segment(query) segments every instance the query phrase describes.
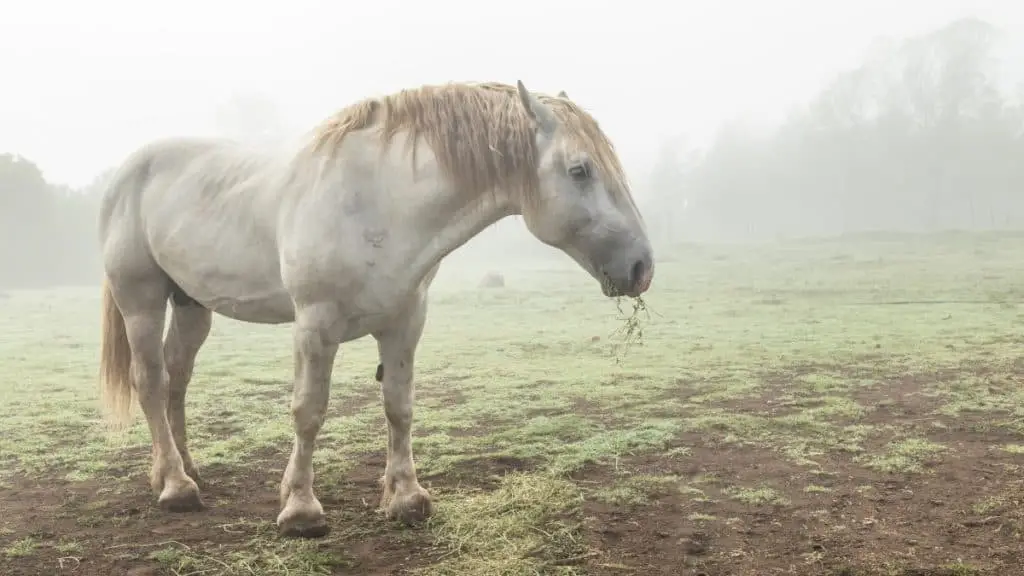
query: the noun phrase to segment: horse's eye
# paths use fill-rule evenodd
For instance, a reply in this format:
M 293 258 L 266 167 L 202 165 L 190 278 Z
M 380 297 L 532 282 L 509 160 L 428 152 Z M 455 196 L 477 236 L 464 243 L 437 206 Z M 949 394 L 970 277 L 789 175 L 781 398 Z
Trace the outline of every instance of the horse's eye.
M 571 166 L 568 171 L 569 175 L 577 182 L 582 182 L 588 180 L 591 176 L 590 167 L 588 163 L 582 163 Z

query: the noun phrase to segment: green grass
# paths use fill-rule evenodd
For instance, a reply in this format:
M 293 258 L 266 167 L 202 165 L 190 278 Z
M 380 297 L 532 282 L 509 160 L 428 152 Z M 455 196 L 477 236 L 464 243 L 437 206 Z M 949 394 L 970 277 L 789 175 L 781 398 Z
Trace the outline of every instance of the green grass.
M 682 481 L 676 476 L 655 476 L 643 474 L 625 476 L 617 480 L 612 484 L 598 489 L 593 493 L 596 499 L 608 503 L 621 505 L 626 504 L 643 504 L 648 502 L 652 496 L 671 491 L 671 487 L 678 487 Z
M 477 291 L 473 275 L 441 277 L 434 291 L 425 335 L 418 351 L 414 451 L 419 475 L 433 478 L 437 515 L 418 531 L 400 529 L 379 519 L 359 524 L 343 514 L 331 517 L 335 532 L 324 541 L 306 542 L 277 539 L 271 514 L 240 518 L 233 546 L 169 543 L 151 549 L 140 543 L 122 552 L 175 573 L 318 574 L 353 564 L 352 547 L 362 534 L 394 533 L 398 541 L 426 533 L 436 552 L 421 568 L 422 574 L 576 574 L 587 550 L 582 538 L 582 503 L 588 499 L 612 505 L 643 506 L 662 495 L 712 505 L 699 479 L 623 470 L 602 486 L 570 479 L 589 467 L 613 470 L 619 462 L 646 453 L 683 463 L 695 457 L 682 437 L 724 450 L 747 448 L 763 451 L 811 473 L 826 472 L 830 456 L 843 455 L 873 474 L 919 474 L 956 456 L 956 449 L 928 438 L 929 424 L 954 427 L 960 414 L 985 414 L 988 428 L 1024 432 L 1024 389 L 1019 384 L 1024 292 L 1024 237 L 1004 235 L 793 242 L 764 247 L 681 246 L 662 253 L 641 340 L 621 347 L 621 314 L 584 273 L 570 266 L 545 270 L 507 270 L 508 289 Z M 0 302 L 0 489 L 25 476 L 53 476 L 73 482 L 101 482 L 108 490 L 73 508 L 81 525 L 101 526 L 123 498 L 128 477 L 148 472 L 149 436 L 141 417 L 124 436 L 107 436 L 99 422 L 95 377 L 99 337 L 97 288 L 8 293 Z M 200 470 L 214 470 L 220 483 L 255 469 L 266 474 L 265 492 L 273 499 L 293 436 L 288 409 L 292 363 L 290 328 L 246 325 L 217 318 L 189 388 L 189 441 Z M 335 370 L 330 412 L 314 458 L 318 494 L 344 489 L 347 475 L 369 455 L 383 454 L 387 434 L 373 376 L 377 361 L 375 343 L 367 339 L 343 346 Z M 876 418 L 885 404 L 864 402 L 897 381 L 914 381 L 930 409 L 910 420 Z M 722 486 L 720 497 L 755 506 L 787 504 L 778 486 Z M 23 533 L 1 534 L 6 557 L 37 553 L 41 543 Z M 113 554 L 101 545 L 76 539 L 59 543 L 61 556 Z M 523 471 L 495 479 L 483 478 L 481 462 L 520 461 Z M 826 499 L 828 487 L 804 482 L 796 492 Z M 711 508 L 689 515 L 694 522 L 715 522 Z M 1020 455 L 1021 443 L 1005 443 L 992 451 Z
M 767 486 L 761 486 L 754 488 L 732 487 L 726 488 L 724 492 L 731 498 L 742 503 L 754 506 L 762 506 L 769 505 L 786 506 L 789 502 L 776 490 Z
M 880 471 L 892 473 L 916 473 L 923 472 L 925 464 L 935 462 L 941 454 L 947 450 L 946 446 L 922 439 L 911 438 L 889 443 L 883 452 L 869 456 L 866 460 L 866 466 Z
M 20 557 L 29 556 L 33 554 L 38 545 L 37 541 L 31 537 L 25 537 L 14 542 L 3 550 L 4 554 L 9 557 Z

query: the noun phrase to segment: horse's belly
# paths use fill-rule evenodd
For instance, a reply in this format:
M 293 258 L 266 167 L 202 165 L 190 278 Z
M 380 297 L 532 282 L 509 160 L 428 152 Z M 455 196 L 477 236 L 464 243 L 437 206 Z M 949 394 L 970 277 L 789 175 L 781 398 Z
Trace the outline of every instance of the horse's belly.
M 218 296 L 212 295 L 199 298 L 192 297 L 205 307 L 220 315 L 240 321 L 265 324 L 280 324 L 294 321 L 294 308 L 290 298 L 286 292 L 276 294 L 256 297 L 249 296 L 244 299 L 230 296 Z
M 213 312 L 241 321 L 274 324 L 294 321 L 294 304 L 281 279 L 276 247 L 243 234 L 233 234 L 221 228 L 217 240 L 201 233 L 191 236 L 178 234 L 172 242 L 157 242 L 151 244 L 155 260 L 185 294 Z
M 216 270 L 183 270 L 165 269 L 181 289 L 190 297 L 205 307 L 221 315 L 241 321 L 272 324 L 290 322 L 294 320 L 294 308 L 292 299 L 281 283 L 280 279 L 254 274 L 252 270 L 234 269 L 230 265 Z
M 206 307 L 223 316 L 245 322 L 268 324 L 275 324 L 286 323 L 294 321 L 294 308 L 291 299 L 287 293 L 283 293 L 273 296 L 252 300 L 239 300 L 228 298 L 222 298 L 201 303 Z

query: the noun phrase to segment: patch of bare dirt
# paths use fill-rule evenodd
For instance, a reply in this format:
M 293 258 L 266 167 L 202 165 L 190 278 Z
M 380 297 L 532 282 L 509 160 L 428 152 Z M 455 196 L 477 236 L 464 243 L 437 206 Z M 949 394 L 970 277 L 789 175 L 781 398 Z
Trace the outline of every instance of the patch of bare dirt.
M 593 552 L 586 573 L 600 575 L 645 574 L 650 575 L 763 576 L 778 574 L 837 576 L 933 576 L 1024 575 L 1024 456 L 993 448 L 1022 440 L 1010 431 L 988 428 L 977 434 L 985 415 L 965 416 L 941 426 L 916 426 L 932 410 L 918 380 L 904 379 L 859 391 L 856 399 L 864 405 L 880 407 L 864 418 L 879 423 L 911 425 L 916 435 L 949 447 L 939 463 L 922 474 L 892 474 L 870 470 L 850 454 L 838 453 L 818 458 L 819 468 L 800 466 L 771 451 L 739 446 L 712 447 L 698 434 L 681 437 L 677 445 L 691 449 L 687 456 L 646 456 L 620 460 L 616 469 L 594 465 L 576 475 L 585 486 L 607 486 L 622 478 L 622 472 L 679 477 L 684 489 L 654 491 L 648 504 L 615 506 L 589 497 L 585 503 L 586 537 Z M 747 489 L 770 488 L 771 503 L 752 504 L 736 497 L 735 487 Z M 866 449 L 876 454 L 891 437 L 879 437 Z M 747 398 L 732 406 L 727 402 L 717 404 L 733 411 L 751 407 Z
M 232 469 L 221 466 L 201 470 L 206 481 L 202 496 L 208 509 L 197 513 L 175 514 L 159 510 L 144 474 L 124 479 L 72 482 L 54 478 L 15 477 L 12 487 L 0 493 L 0 518 L 6 530 L 0 533 L 0 551 L 29 536 L 37 545 L 31 555 L 16 557 L 0 555 L 0 574 L 7 576 L 29 576 L 63 574 L 78 576 L 149 575 L 173 574 L 168 567 L 148 557 L 151 551 L 171 545 L 209 551 L 239 550 L 257 553 L 253 538 L 277 538 L 272 524 L 279 510 L 277 490 L 279 475 L 267 475 L 266 466 L 254 465 Z M 404 529 L 386 521 L 376 508 L 379 502 L 383 457 L 354 466 L 337 489 L 318 491 L 333 531 L 320 545 L 320 551 L 339 558 L 334 574 L 396 575 L 435 560 L 431 535 L 424 529 Z M 274 453 L 255 458 L 255 462 L 287 462 L 288 453 Z M 126 456 L 132 459 L 149 459 L 147 451 Z

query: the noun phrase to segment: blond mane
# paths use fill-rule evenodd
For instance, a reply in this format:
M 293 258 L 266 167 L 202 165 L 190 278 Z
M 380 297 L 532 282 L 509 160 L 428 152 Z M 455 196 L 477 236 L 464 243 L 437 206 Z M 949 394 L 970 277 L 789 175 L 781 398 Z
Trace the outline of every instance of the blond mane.
M 465 195 L 502 189 L 529 200 L 538 196 L 538 155 L 533 124 L 521 102 L 515 86 L 498 83 L 451 83 L 443 85 L 427 85 L 357 102 L 337 112 L 314 130 L 310 151 L 334 153 L 348 134 L 373 127 L 379 127 L 382 142 L 387 143 L 400 131 L 407 131 L 413 143 L 423 138 L 436 156 L 443 174 Z M 628 184 L 614 148 L 593 117 L 567 99 L 538 94 L 537 98 L 552 109 L 565 129 L 567 152 L 581 151 L 586 153 L 610 190 L 628 196 Z

